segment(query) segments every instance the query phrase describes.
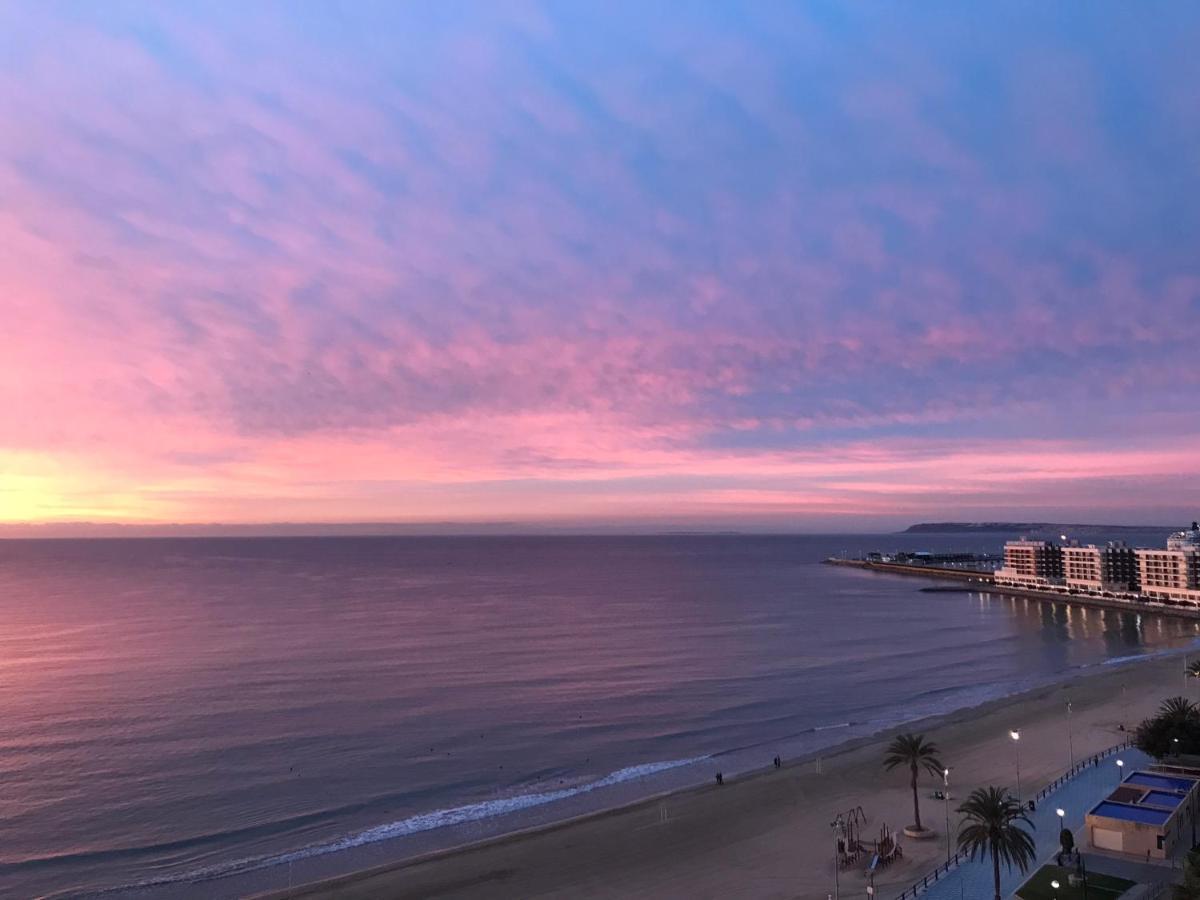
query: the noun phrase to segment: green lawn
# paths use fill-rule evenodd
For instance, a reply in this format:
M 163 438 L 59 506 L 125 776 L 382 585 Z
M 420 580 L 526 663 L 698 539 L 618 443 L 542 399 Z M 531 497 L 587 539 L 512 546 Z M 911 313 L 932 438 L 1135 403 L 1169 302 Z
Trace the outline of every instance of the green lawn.
M 1083 897 L 1082 888 L 1071 888 L 1068 879 L 1071 870 L 1048 865 L 1038 870 L 1017 892 L 1017 896 L 1026 900 L 1076 900 Z M 1089 874 L 1087 878 L 1088 900 L 1111 900 L 1120 896 L 1130 888 L 1136 886 L 1134 882 L 1105 875 Z M 1061 887 L 1056 891 L 1050 886 L 1051 880 L 1057 880 Z

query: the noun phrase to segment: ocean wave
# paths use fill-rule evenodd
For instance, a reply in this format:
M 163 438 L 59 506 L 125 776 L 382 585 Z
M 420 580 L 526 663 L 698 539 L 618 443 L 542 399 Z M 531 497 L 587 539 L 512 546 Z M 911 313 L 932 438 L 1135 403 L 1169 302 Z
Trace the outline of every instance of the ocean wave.
M 366 829 L 332 840 L 311 845 L 292 851 L 231 860 L 169 876 L 164 876 L 108 889 L 103 894 L 128 893 L 169 884 L 202 882 L 252 872 L 435 829 L 485 820 L 556 802 L 667 771 L 702 762 L 712 757 L 699 756 L 688 758 L 654 762 L 622 768 L 596 780 L 573 787 L 521 794 L 426 812 Z M 63 894 L 58 896 L 64 898 L 79 895 Z
M 1192 651 L 1200 645 L 1200 640 L 1194 640 L 1188 648 L 1171 648 L 1139 654 L 1108 658 L 1100 662 L 1099 665 L 1106 666 L 1126 664 L 1131 662 L 1165 658 L 1185 654 Z

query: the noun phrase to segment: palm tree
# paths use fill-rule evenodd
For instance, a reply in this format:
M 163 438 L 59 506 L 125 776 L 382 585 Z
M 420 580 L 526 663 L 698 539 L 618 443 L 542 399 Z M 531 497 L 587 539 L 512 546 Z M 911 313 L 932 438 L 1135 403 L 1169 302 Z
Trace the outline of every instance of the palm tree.
M 1200 660 L 1198 660 L 1190 663 L 1187 670 L 1190 677 L 1196 678 L 1200 678 Z
M 1160 716 L 1178 723 L 1188 722 L 1200 717 L 1200 709 L 1191 701 L 1183 697 L 1177 696 L 1163 701 L 1160 705 L 1159 710 Z
M 913 797 L 915 826 L 918 831 L 924 830 L 921 824 L 917 786 L 919 771 L 923 769 L 936 776 L 943 775 L 944 766 L 938 758 L 938 749 L 934 743 L 925 741 L 924 735 L 909 734 L 897 735 L 887 747 L 884 763 L 886 770 L 890 771 L 898 766 L 905 765 L 910 768 Z
M 968 852 L 971 858 L 991 856 L 994 874 L 994 899 L 1001 900 L 1000 879 L 1000 861 L 1004 861 L 1008 869 L 1016 865 L 1023 874 L 1036 859 L 1035 843 L 1031 835 L 1022 826 L 1021 822 L 1033 829 L 1034 825 L 1022 810 L 1021 805 L 1005 788 L 989 787 L 975 789 L 956 810 L 966 818 L 958 836 L 958 849 Z
M 1157 714 L 1141 723 L 1136 730 L 1136 744 L 1141 750 L 1161 759 L 1169 754 L 1195 753 L 1200 752 L 1200 707 L 1180 695 L 1166 699 L 1161 703 Z

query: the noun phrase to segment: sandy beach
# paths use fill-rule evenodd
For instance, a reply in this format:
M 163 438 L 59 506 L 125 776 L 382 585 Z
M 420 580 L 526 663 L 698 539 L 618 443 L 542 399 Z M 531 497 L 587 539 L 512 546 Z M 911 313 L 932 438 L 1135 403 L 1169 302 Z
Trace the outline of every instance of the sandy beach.
M 861 805 L 867 817 L 866 836 L 873 837 L 884 823 L 897 830 L 912 820 L 912 801 L 905 771 L 885 772 L 880 763 L 890 732 L 834 749 L 818 763 L 809 760 L 588 817 L 420 859 L 270 894 L 270 898 L 374 898 L 617 897 L 712 898 L 731 897 L 824 899 L 833 889 L 833 841 L 830 823 L 837 813 Z M 1064 682 L 900 729 L 922 731 L 941 748 L 943 762 L 951 768 L 952 794 L 956 799 L 984 784 L 1016 785 L 1015 760 L 1009 729 L 1021 732 L 1021 788 L 1026 797 L 1064 771 L 1069 763 L 1066 703 L 1072 701 L 1072 741 L 1076 760 L 1127 739 L 1120 726 L 1132 727 L 1165 697 L 1183 692 L 1182 658 L 1175 656 L 1099 669 Z M 932 841 L 902 840 L 905 858 L 875 878 L 885 897 L 907 885 L 945 857 L 945 808 L 932 794 L 941 784 L 926 775 L 921 786 L 923 824 L 939 832 Z M 861 868 L 841 871 L 841 887 L 852 896 L 865 895 L 865 877 Z

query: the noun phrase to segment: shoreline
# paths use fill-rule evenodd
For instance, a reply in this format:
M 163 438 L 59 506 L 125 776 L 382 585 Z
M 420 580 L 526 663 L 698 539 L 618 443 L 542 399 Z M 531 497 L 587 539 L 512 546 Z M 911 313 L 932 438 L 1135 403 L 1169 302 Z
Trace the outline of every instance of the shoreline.
M 706 784 L 665 791 L 622 804 L 298 885 L 254 894 L 258 900 L 309 897 L 425 896 L 429 893 L 463 898 L 488 895 L 496 889 L 494 878 L 514 876 L 509 867 L 491 865 L 495 856 L 538 854 L 538 844 L 573 843 L 577 832 L 612 832 L 610 839 L 627 831 L 629 823 L 653 820 L 636 828 L 660 827 L 667 832 L 672 821 L 666 807 L 710 807 L 719 820 L 722 799 L 758 793 L 780 781 L 808 783 L 849 777 L 863 780 L 862 799 L 874 800 L 869 782 L 879 780 L 868 762 L 892 736 L 908 731 L 926 731 L 935 741 L 940 732 L 971 731 L 973 725 L 995 718 L 1025 719 L 1066 691 L 1083 719 L 1085 710 L 1104 709 L 1107 726 L 1100 734 L 1079 735 L 1077 759 L 1131 737 L 1133 726 L 1162 698 L 1147 706 L 1144 691 L 1124 698 L 1129 718 L 1121 732 L 1112 718 L 1112 687 L 1114 683 L 1159 686 L 1167 695 L 1180 693 L 1183 686 L 1177 659 L 1194 651 L 1182 649 L 1094 667 L 1057 681 L 947 712 L 923 717 L 786 761 L 778 771 L 771 764 L 727 779 L 724 785 Z M 876 887 L 902 889 L 906 879 L 915 880 L 937 864 L 937 854 L 929 855 L 929 845 L 905 840 L 906 859 L 877 878 Z M 1059 767 L 1023 764 L 1022 783 L 1030 794 L 1068 769 L 1066 756 Z M 911 792 L 901 785 L 909 815 L 871 821 L 874 830 L 884 821 L 896 832 L 911 820 Z M 809 825 L 816 838 L 837 810 L 822 810 Z M 612 864 L 585 856 L 577 862 L 585 869 L 598 869 L 612 876 Z M 454 874 L 488 861 L 489 865 L 477 877 L 465 880 Z M 751 828 L 757 832 L 754 812 L 737 806 Z M 530 887 L 514 888 L 521 897 L 539 894 Z M 799 897 L 824 897 L 825 892 L 818 888 Z M 1081 700 L 1075 696 L 1100 693 L 1099 699 Z M 675 890 L 654 888 L 660 895 L 675 896 Z M 596 896 L 619 896 L 622 892 L 599 891 Z M 695 896 L 700 885 L 678 894 Z M 567 884 L 559 884 L 550 894 L 569 889 Z M 931 815 L 941 805 L 928 801 Z M 852 885 L 855 873 L 843 872 Z M 712 843 L 700 835 L 697 844 Z M 824 865 L 832 878 L 832 863 Z M 1023 736 L 1022 759 L 1027 755 Z M 945 847 L 940 838 L 932 844 Z M 428 880 L 428 890 L 418 886 Z

